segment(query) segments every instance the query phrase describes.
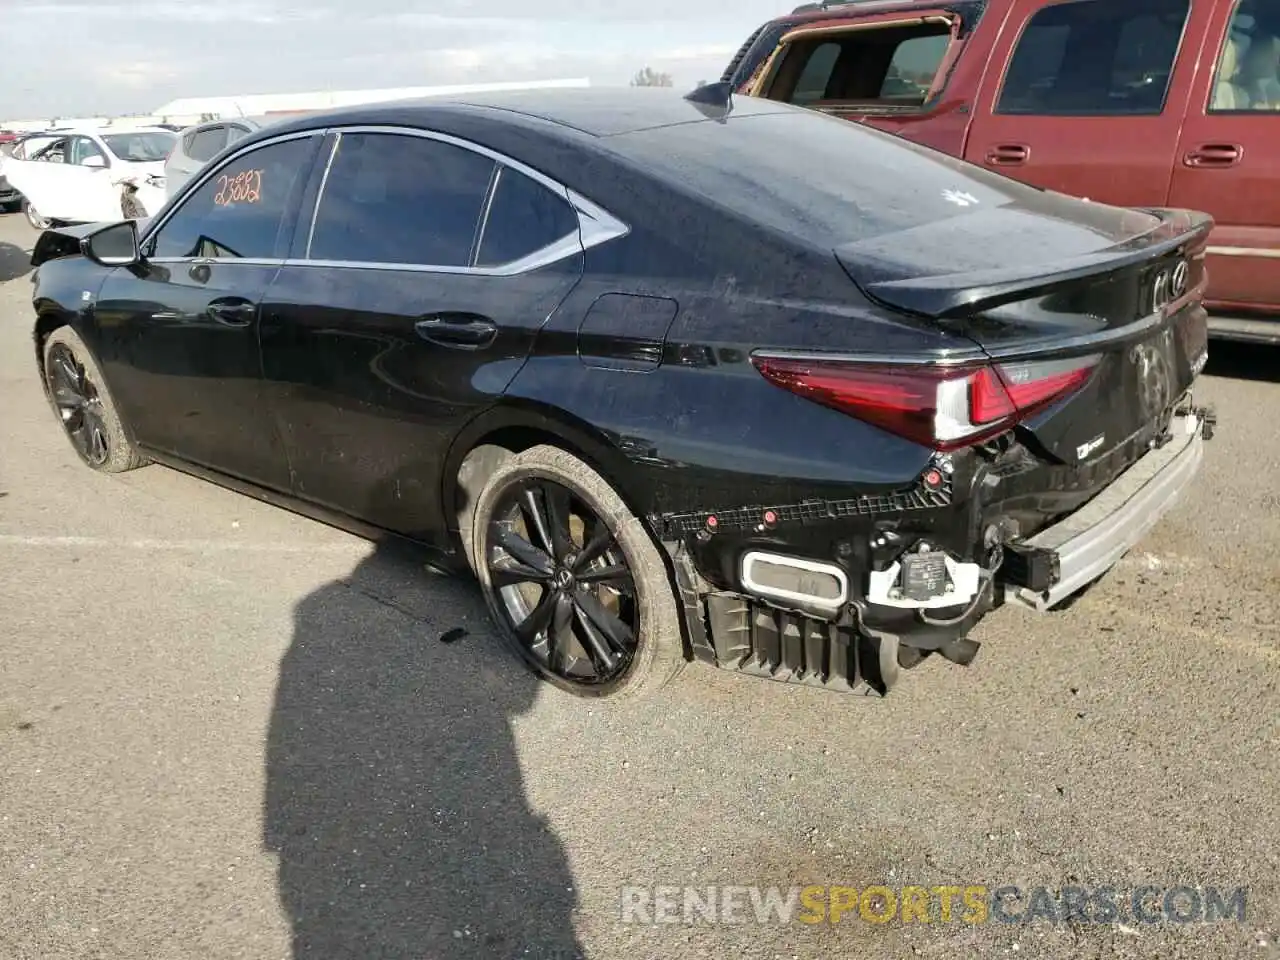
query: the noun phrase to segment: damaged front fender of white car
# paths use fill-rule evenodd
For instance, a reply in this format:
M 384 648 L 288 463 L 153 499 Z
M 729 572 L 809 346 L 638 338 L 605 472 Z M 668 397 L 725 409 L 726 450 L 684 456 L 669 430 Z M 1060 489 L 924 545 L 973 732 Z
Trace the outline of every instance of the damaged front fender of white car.
M 120 192 L 121 215 L 128 219 L 139 219 L 148 217 L 154 214 L 166 200 L 165 176 L 155 174 L 131 174 L 116 180 L 113 184 Z

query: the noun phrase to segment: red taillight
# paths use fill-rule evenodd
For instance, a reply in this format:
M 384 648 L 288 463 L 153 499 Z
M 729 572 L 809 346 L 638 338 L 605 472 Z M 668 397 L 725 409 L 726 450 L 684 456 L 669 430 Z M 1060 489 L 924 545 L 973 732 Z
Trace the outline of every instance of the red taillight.
M 951 450 L 974 443 L 1011 428 L 1018 420 L 1081 387 L 1088 379 L 1100 357 L 1092 356 L 1060 361 L 1038 361 L 993 365 L 934 366 L 914 365 L 890 366 L 833 360 L 814 361 L 784 358 L 752 357 L 752 362 L 765 378 L 782 388 L 938 450 Z

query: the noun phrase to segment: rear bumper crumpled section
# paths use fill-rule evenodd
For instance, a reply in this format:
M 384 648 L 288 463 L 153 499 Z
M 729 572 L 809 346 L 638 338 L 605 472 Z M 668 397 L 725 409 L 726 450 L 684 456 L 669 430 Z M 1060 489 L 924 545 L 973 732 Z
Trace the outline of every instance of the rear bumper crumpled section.
M 1005 601 L 1044 611 L 1052 609 L 1107 572 L 1127 551 L 1137 544 L 1178 501 L 1201 469 L 1205 441 L 1211 437 L 1216 417 L 1208 408 L 1195 408 L 1173 418 L 1168 441 L 1144 455 L 1096 497 L 1060 522 L 1017 544 L 1017 552 L 1030 561 L 1023 568 L 1036 571 L 1021 583 L 1005 583 Z

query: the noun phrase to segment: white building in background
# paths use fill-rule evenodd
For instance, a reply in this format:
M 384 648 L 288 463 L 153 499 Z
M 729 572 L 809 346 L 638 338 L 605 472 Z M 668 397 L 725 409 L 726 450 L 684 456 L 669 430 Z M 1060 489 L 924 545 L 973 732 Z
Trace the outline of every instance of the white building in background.
M 151 112 L 155 120 L 177 124 L 193 124 L 205 119 L 219 119 L 237 116 L 259 116 L 329 109 L 352 105 L 439 96 L 449 96 L 525 89 L 584 88 L 591 85 L 587 77 L 537 81 L 484 83 L 418 87 L 280 94 L 270 94 L 178 99 L 162 105 Z
M 360 104 L 438 96 L 450 96 L 524 89 L 583 88 L 591 86 L 587 77 L 536 81 L 507 82 L 282 94 L 265 94 L 177 99 L 162 105 L 149 114 L 123 117 L 56 117 L 26 120 L 0 121 L 0 128 L 19 132 L 44 130 L 51 128 L 87 128 L 165 123 L 186 126 L 206 120 L 240 116 L 259 116 L 320 110 Z

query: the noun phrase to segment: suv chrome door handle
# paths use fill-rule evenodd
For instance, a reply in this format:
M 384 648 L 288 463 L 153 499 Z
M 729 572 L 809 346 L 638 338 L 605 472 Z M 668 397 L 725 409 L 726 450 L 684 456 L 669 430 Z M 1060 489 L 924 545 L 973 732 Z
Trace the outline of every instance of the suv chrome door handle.
M 1233 166 L 1241 160 L 1243 155 L 1243 149 L 1240 145 L 1225 143 L 1212 143 L 1198 146 L 1189 151 L 1183 158 L 1184 165 L 1191 167 L 1226 167 Z
M 1030 147 L 1022 144 L 1001 144 L 989 148 L 984 161 L 989 165 L 1018 165 L 1028 161 L 1030 154 Z
M 415 330 L 422 339 L 438 345 L 458 349 L 476 350 L 489 345 L 497 335 L 497 326 L 489 319 L 478 315 L 466 313 L 440 313 L 419 320 L 415 325 Z

